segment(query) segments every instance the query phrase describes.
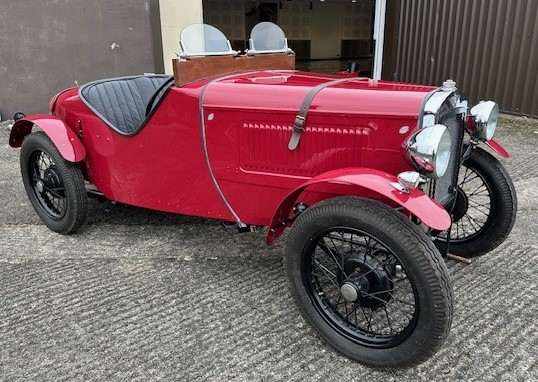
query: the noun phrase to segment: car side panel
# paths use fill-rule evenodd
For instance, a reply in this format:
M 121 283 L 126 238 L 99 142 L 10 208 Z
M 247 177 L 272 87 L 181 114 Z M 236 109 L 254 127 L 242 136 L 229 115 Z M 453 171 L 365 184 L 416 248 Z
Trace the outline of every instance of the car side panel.
M 86 170 L 88 178 L 107 198 L 126 204 L 162 211 L 227 220 L 233 220 L 216 191 L 209 175 L 201 144 L 199 122 L 199 104 L 196 90 L 189 93 L 188 89 L 173 88 L 168 94 L 145 126 L 135 136 L 124 136 L 113 130 L 91 112 L 80 100 L 77 95 L 73 94 L 58 105 L 58 113 L 75 124 L 79 120 L 82 127 L 82 141 L 87 150 Z
M 62 95 L 58 100 L 55 113 L 75 129 L 82 125 L 82 141 L 87 151 L 87 176 L 109 199 L 145 208 L 233 221 L 234 217 L 226 203 L 231 207 L 241 221 L 247 224 L 268 225 L 277 207 L 286 195 L 312 177 L 338 168 L 371 166 L 393 174 L 410 168 L 399 151 L 400 144 L 415 126 L 421 94 L 414 94 L 411 101 L 402 94 L 407 103 L 391 109 L 387 106 L 387 118 L 383 118 L 378 104 L 376 113 L 364 112 L 373 103 L 378 103 L 384 90 L 363 91 L 363 87 L 378 87 L 377 83 L 351 84 L 353 90 L 331 89 L 320 93 L 312 104 L 298 150 L 290 151 L 287 147 L 293 121 L 303 98 L 311 84 L 287 82 L 283 85 L 270 85 L 256 78 L 251 80 L 201 81 L 180 87 L 173 87 L 145 126 L 136 135 L 128 137 L 117 133 L 98 118 L 81 102 L 75 90 Z M 350 190 L 324 186 L 310 189 L 300 197 L 309 204 Z M 379 198 L 376 194 L 357 189 L 356 195 Z M 402 134 L 399 127 L 409 125 L 409 130 Z M 300 75 L 300 81 L 314 81 L 309 77 Z M 390 154 L 375 151 L 388 147 Z M 266 105 L 267 96 L 271 103 L 282 107 Z M 206 97 L 200 101 L 200 94 L 205 91 Z M 386 104 L 396 100 L 393 94 Z M 204 107 L 200 117 L 200 102 Z M 402 116 L 403 109 L 409 111 Z
M 270 112 L 259 110 L 230 110 L 213 106 L 204 107 L 204 114 L 209 155 L 212 168 L 225 197 L 243 222 L 258 225 L 268 225 L 279 204 L 288 193 L 312 177 L 333 170 L 352 167 L 371 167 L 393 174 L 412 169 L 401 153 L 401 144 L 411 129 L 406 129 L 404 134 L 400 133 L 400 126 L 411 124 L 417 120 L 373 118 L 359 115 L 341 115 L 333 113 L 310 112 L 307 125 L 296 150 L 288 150 L 288 144 L 292 129 L 291 122 L 296 114 L 288 112 Z M 304 194 L 302 202 L 312 204 L 328 197 L 339 195 L 341 191 L 350 192 L 349 187 L 342 191 L 325 185 Z M 357 196 L 380 198 L 381 195 L 356 188 L 352 190 Z
M 393 174 L 412 169 L 401 153 L 402 142 L 416 129 L 421 104 L 428 88 L 412 88 L 361 79 L 325 89 L 317 94 L 310 106 L 305 127 L 296 150 L 288 150 L 294 120 L 308 91 L 314 86 L 335 78 L 292 72 L 256 72 L 216 81 L 208 85 L 203 95 L 204 119 L 210 163 L 222 192 L 241 220 L 249 224 L 267 225 L 282 199 L 291 191 L 307 180 L 327 171 L 351 167 L 371 167 Z M 305 193 L 304 198 L 311 204 L 328 197 L 338 195 L 338 190 L 321 189 Z M 357 195 L 372 197 L 366 191 L 356 190 Z
M 323 121 L 314 117 L 309 120 L 311 125 L 303 135 L 298 150 L 290 151 L 287 146 L 292 131 L 289 121 L 295 119 L 291 113 L 279 113 L 232 110 L 209 107 L 205 108 L 207 137 L 210 162 L 222 191 L 242 221 L 250 224 L 267 225 L 270 221 L 275 209 L 288 192 L 315 175 L 337 168 L 356 166 L 360 165 L 362 149 L 362 132 L 365 127 L 361 125 L 362 121 L 349 118 L 344 121 L 336 116 L 325 117 Z M 211 121 L 207 119 L 212 114 Z

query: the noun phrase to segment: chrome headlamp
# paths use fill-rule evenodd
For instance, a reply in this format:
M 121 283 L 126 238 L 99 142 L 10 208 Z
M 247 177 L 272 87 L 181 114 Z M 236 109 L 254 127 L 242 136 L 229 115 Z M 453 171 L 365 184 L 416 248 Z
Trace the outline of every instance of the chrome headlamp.
M 437 124 L 422 129 L 409 137 L 405 144 L 405 150 L 407 158 L 416 170 L 421 174 L 431 178 L 438 178 L 442 176 L 447 169 L 449 163 L 451 150 L 451 140 L 450 133 L 447 127 L 441 124 Z
M 471 130 L 471 134 L 484 141 L 490 140 L 493 136 L 496 128 L 499 115 L 499 105 L 492 101 L 483 101 L 470 109 L 470 122 L 467 129 Z

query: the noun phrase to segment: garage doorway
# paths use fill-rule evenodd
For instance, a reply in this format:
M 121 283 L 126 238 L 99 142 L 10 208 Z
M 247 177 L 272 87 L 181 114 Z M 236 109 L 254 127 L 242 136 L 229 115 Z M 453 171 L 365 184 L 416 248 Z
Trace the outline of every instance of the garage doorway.
M 290 47 L 296 53 L 299 69 L 314 67 L 328 72 L 347 67 L 349 62 L 357 62 L 360 72 L 371 72 L 373 68 L 374 52 L 374 17 L 376 6 L 376 0 L 269 0 L 263 1 L 241 0 L 222 1 L 216 0 L 203 0 L 203 16 L 204 22 L 215 26 L 224 32 L 235 50 L 246 50 L 251 28 L 258 22 L 271 18 L 284 30 Z M 319 60 L 324 61 L 316 65 Z

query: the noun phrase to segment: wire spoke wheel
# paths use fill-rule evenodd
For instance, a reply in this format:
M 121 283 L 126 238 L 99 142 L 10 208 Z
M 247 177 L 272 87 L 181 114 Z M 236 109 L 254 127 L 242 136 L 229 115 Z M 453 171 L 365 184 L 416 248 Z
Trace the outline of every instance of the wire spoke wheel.
M 308 292 L 328 321 L 336 330 L 358 342 L 368 346 L 383 347 L 392 346 L 404 340 L 413 329 L 418 315 L 416 291 L 401 262 L 387 246 L 371 235 L 356 229 L 337 227 L 323 232 L 313 241 L 312 247 L 307 250 L 303 276 L 309 288 Z
M 448 334 L 452 317 L 452 293 L 447 269 L 440 255 L 429 238 L 415 224 L 398 212 L 376 201 L 354 197 L 337 197 L 317 203 L 301 214 L 292 226 L 287 240 L 284 264 L 291 291 L 302 314 L 328 343 L 350 358 L 370 365 L 383 366 L 397 366 L 418 364 L 436 352 Z
M 83 175 L 77 164 L 66 161 L 52 142 L 43 132 L 35 132 L 25 137 L 22 144 L 20 161 L 21 173 L 25 189 L 29 199 L 36 212 L 48 228 L 59 233 L 66 234 L 75 232 L 84 222 L 87 211 L 87 198 Z
M 455 204 L 452 211 L 453 219 L 450 234 L 450 246 L 449 251 L 454 254 L 466 257 L 475 257 L 486 253 L 494 249 L 504 241 L 510 232 L 516 219 L 517 205 L 516 191 L 509 176 L 504 168 L 495 157 L 480 148 L 475 148 L 463 163 L 459 173 Z M 439 234 L 435 243 L 439 250 L 443 252 L 446 250 L 447 233 L 446 231 Z
M 482 175 L 471 168 L 464 166 L 460 170 L 456 201 L 453 213 L 454 215 L 454 223 L 451 228 L 451 241 L 457 243 L 463 240 L 467 240 L 479 235 L 487 228 L 488 219 L 491 214 L 491 189 Z M 446 239 L 446 232 L 441 236 Z
M 43 151 L 37 150 L 31 153 L 29 163 L 30 169 L 32 190 L 36 198 L 45 212 L 53 219 L 59 219 L 63 217 L 67 210 L 67 201 L 63 181 L 54 161 L 49 154 Z

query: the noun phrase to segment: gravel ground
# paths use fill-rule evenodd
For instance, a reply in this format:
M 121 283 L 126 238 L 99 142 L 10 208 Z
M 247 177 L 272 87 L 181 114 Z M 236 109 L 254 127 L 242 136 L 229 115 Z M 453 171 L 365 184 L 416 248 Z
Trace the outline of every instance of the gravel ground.
M 289 295 L 282 270 L 282 244 L 265 247 L 262 233 L 230 234 L 216 222 L 91 201 L 89 220 L 78 235 L 65 237 L 51 232 L 38 219 L 27 200 L 19 174 L 18 151 L 7 146 L 8 123 L 0 124 L 0 288 L 0 381 L 85 381 L 89 380 L 122 381 L 176 380 L 181 381 L 438 381 L 463 380 L 538 381 L 537 349 L 538 341 L 537 293 L 538 227 L 536 216 L 538 205 L 538 120 L 504 116 L 496 136 L 513 155 L 504 163 L 514 179 L 519 199 L 518 219 L 510 238 L 493 252 L 466 265 L 448 262 L 455 294 L 454 320 L 450 336 L 441 350 L 424 364 L 410 369 L 383 371 L 365 367 L 336 353 L 302 320 Z

